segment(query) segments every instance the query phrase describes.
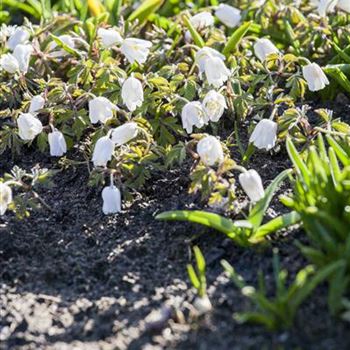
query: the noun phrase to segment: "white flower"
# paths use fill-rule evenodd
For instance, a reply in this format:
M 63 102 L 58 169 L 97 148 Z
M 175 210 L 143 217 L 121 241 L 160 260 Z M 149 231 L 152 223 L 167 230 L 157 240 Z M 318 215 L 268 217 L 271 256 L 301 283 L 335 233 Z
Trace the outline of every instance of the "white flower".
M 205 72 L 209 85 L 212 85 L 217 88 L 220 88 L 228 78 L 230 76 L 230 72 L 225 65 L 221 58 L 217 57 L 210 57 L 206 60 L 205 65 Z
M 197 296 L 193 303 L 193 305 L 199 315 L 203 315 L 211 311 L 212 309 L 212 305 L 207 295 L 206 295 L 202 297 Z
M 19 65 L 17 59 L 11 54 L 5 54 L 0 57 L 0 68 L 11 74 L 13 74 L 19 71 Z
M 26 44 L 28 41 L 30 36 L 29 32 L 25 29 L 21 27 L 19 27 L 15 29 L 15 30 L 11 35 L 8 40 L 7 45 L 10 50 L 14 51 L 17 45 L 22 44 Z
M 45 99 L 40 95 L 35 95 L 37 96 L 33 96 L 31 100 L 29 109 L 29 113 L 34 113 L 43 108 L 45 104 Z
M 253 145 L 259 149 L 266 149 L 267 151 L 273 148 L 275 145 L 277 137 L 277 130 L 278 124 L 268 119 L 262 119 L 256 126 L 253 132 L 250 137 L 249 142 L 255 144 Z
M 57 37 L 67 46 L 73 49 L 75 48 L 75 41 L 73 37 L 69 35 L 65 34 Z M 60 57 L 68 55 L 68 54 L 64 49 L 60 49 L 50 54 L 51 57 Z M 49 51 L 53 51 L 59 45 L 54 41 L 52 41 L 49 46 Z
M 337 6 L 340 9 L 346 12 L 350 13 L 350 1 L 348 0 L 339 0 Z
M 141 107 L 142 104 L 144 99 L 143 92 L 143 90 L 141 82 L 137 79 L 133 77 L 128 77 L 130 78 L 126 79 L 122 86 L 122 93 L 121 91 L 122 98 L 124 103 L 131 112 L 135 111 L 137 107 Z
M 126 57 L 131 64 L 135 62 L 136 60 L 139 64 L 143 64 L 147 59 L 149 52 L 149 50 L 152 45 L 153 44 L 149 41 L 144 40 L 135 38 L 128 38 L 123 41 L 123 43 L 121 47 L 121 51 Z
M 187 132 L 188 133 L 192 133 L 194 125 L 198 128 L 204 127 L 203 126 L 208 123 L 208 118 L 200 102 L 198 101 L 191 101 L 193 102 L 189 102 L 183 107 L 181 116 L 182 118 L 182 123 L 183 127 Z
M 108 161 L 110 161 L 112 158 L 113 153 L 115 145 L 114 144 L 110 138 L 108 134 L 107 136 L 101 137 L 96 143 L 93 154 L 92 160 L 94 164 L 94 166 L 106 166 Z
M 100 122 L 104 123 L 109 119 L 113 117 L 113 110 L 116 110 L 116 106 L 112 103 L 106 98 L 101 96 L 102 97 L 97 97 L 89 101 L 89 115 L 91 123 L 95 124 L 96 123 Z
M 33 140 L 36 136 L 42 132 L 43 127 L 41 121 L 32 114 L 30 113 L 21 113 L 17 119 L 17 123 L 19 131 L 19 135 L 22 140 Z
M 325 86 L 329 84 L 329 81 L 327 77 L 320 66 L 316 63 L 312 63 L 303 67 L 303 74 L 304 78 L 307 82 L 310 91 L 317 91 L 321 90 L 325 88 Z
M 317 10 L 320 16 L 325 18 L 328 12 L 333 12 L 337 3 L 338 0 L 320 0 L 318 4 L 318 6 Z
M 208 117 L 210 121 L 215 122 L 219 121 L 219 120 L 223 114 L 225 109 L 227 108 L 227 105 L 224 96 L 214 90 L 210 90 L 206 95 L 203 100 L 202 105 L 204 110 Z
M 30 57 L 33 52 L 33 48 L 32 45 L 27 44 L 29 45 L 18 44 L 15 48 L 13 54 L 13 55 L 16 59 L 18 63 L 19 69 L 22 73 L 26 73 L 28 70 Z
M 117 213 L 121 211 L 121 194 L 119 189 L 113 185 L 104 188 L 102 192 L 103 206 L 102 210 L 105 215 Z
M 243 189 L 246 193 L 252 202 L 256 202 L 260 200 L 260 199 L 264 197 L 264 190 L 261 178 L 260 176 L 255 170 L 251 169 L 239 175 L 239 181 Z
M 55 129 L 54 131 L 48 134 L 48 140 L 50 148 L 50 155 L 53 156 L 59 157 L 66 153 L 67 149 L 67 147 L 65 139 L 63 135 L 59 130 Z
M 99 28 L 97 32 L 98 37 L 101 39 L 102 45 L 106 48 L 108 48 L 113 46 L 117 44 L 121 44 L 123 40 L 120 34 L 117 30 L 111 28 L 109 29 Z
M 112 131 L 112 135 L 111 138 L 114 143 L 119 146 L 124 144 L 128 142 L 132 139 L 136 137 L 138 132 L 138 127 L 136 123 L 132 122 L 129 122 L 116 128 Z
M 222 163 L 224 159 L 224 155 L 222 147 L 220 142 L 216 137 L 212 136 L 206 136 L 198 142 L 197 147 L 197 152 L 200 157 L 202 162 L 206 165 L 209 166 L 213 166 L 217 164 L 221 164 Z
M 211 13 L 205 11 L 195 15 L 190 18 L 190 21 L 194 28 L 198 30 L 211 26 L 214 24 L 214 18 L 211 14 Z
M 279 51 L 275 45 L 268 39 L 264 38 L 260 39 L 258 39 L 254 45 L 254 50 L 255 54 L 259 59 L 259 60 L 263 62 L 267 57 L 269 55 L 275 53 L 279 53 Z
M 216 50 L 209 47 L 204 47 L 197 51 L 195 58 L 197 65 L 198 63 L 199 68 L 199 72 L 202 73 L 205 71 L 205 65 L 208 59 L 212 57 L 217 57 L 224 61 L 226 57 Z
M 6 184 L 2 183 L 0 183 L 0 215 L 4 215 L 6 211 L 8 206 L 12 201 L 12 191 L 10 187 Z
M 218 17 L 220 21 L 226 25 L 227 27 L 232 28 L 238 25 L 241 20 L 241 11 L 238 9 L 234 7 L 224 4 L 220 4 L 217 9 L 215 13 L 216 17 Z

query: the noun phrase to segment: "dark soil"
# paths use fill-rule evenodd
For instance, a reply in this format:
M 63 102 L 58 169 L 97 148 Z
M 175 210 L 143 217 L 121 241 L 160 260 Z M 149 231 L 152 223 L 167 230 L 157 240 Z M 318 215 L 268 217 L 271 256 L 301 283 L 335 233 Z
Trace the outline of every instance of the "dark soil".
M 53 209 L 53 213 L 44 209 L 32 212 L 29 219 L 18 221 L 9 213 L 0 219 L 0 349 L 89 349 L 209 349 L 350 349 L 350 325 L 330 317 L 327 309 L 325 288 L 321 286 L 301 308 L 294 329 L 285 332 L 269 333 L 259 326 L 237 324 L 232 318 L 233 313 L 250 307 L 223 272 L 220 260 L 227 259 L 248 282 L 255 283 L 258 269 L 264 270 L 268 283 L 273 284 L 272 265 L 272 247 L 278 247 L 283 265 L 292 276 L 307 264 L 294 244 L 294 239 L 305 240 L 303 232 L 296 230 L 280 237 L 267 247 L 255 249 L 238 248 L 224 236 L 196 225 L 155 221 L 153 215 L 166 210 L 200 207 L 197 199 L 188 195 L 188 167 L 165 174 L 158 174 L 136 198 L 135 202 L 120 215 L 104 216 L 101 210 L 100 190 L 87 187 L 88 174 L 84 166 L 58 173 L 54 178 L 54 187 L 40 194 Z M 207 260 L 208 293 L 214 307 L 212 313 L 196 320 L 189 316 L 194 293 L 187 279 L 186 266 L 191 260 L 191 248 L 195 243 L 200 246 Z M 271 157 L 256 155 L 253 160 L 253 166 L 258 169 L 266 185 L 282 170 L 286 168 L 286 154 L 282 152 Z M 42 166 L 53 167 L 55 162 L 29 150 L 20 162 L 4 158 L 0 163 L 1 172 L 9 171 L 14 163 L 28 170 L 38 161 Z M 276 216 L 283 208 L 277 200 L 269 211 L 270 216 Z M 151 322 L 149 314 L 161 309 L 161 320 Z

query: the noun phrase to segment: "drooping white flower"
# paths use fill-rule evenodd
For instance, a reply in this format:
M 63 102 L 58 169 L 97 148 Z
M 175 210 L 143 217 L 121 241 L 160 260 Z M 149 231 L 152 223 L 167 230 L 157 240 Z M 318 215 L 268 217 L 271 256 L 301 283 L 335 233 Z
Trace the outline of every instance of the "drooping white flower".
M 208 12 L 204 11 L 195 15 L 190 18 L 190 21 L 194 28 L 198 30 L 208 27 L 212 26 L 214 23 L 214 18 L 210 12 Z
M 256 172 L 253 168 L 239 175 L 239 181 L 243 189 L 246 193 L 252 202 L 256 202 L 260 200 L 260 199 L 264 197 L 264 190 L 261 178 L 257 171 Z
M 102 192 L 103 206 L 102 210 L 105 215 L 121 212 L 121 194 L 119 189 L 115 186 L 114 185 L 110 185 L 110 186 L 105 187 Z
M 205 74 L 209 85 L 213 85 L 214 87 L 219 88 L 225 83 L 230 75 L 230 72 L 225 65 L 225 64 L 221 58 L 217 57 L 210 57 L 206 60 L 205 67 Z
M 193 126 L 200 128 L 207 124 L 209 119 L 208 118 L 204 110 L 203 109 L 202 104 L 198 101 L 191 101 L 193 102 L 189 102 L 183 107 L 181 116 L 182 118 L 182 124 L 184 129 L 190 134 L 193 130 Z
M 17 27 L 14 31 L 9 38 L 7 42 L 7 45 L 10 50 L 14 51 L 17 45 L 22 44 L 27 44 L 29 40 L 30 35 L 28 31 L 22 27 Z
M 12 201 L 12 191 L 11 187 L 4 183 L 0 183 L 0 215 L 4 215 L 8 207 L 8 206 Z
M 43 108 L 45 104 L 45 99 L 40 95 L 35 95 L 37 96 L 33 96 L 31 100 L 29 109 L 29 113 L 34 113 Z
M 350 1 L 348 0 L 339 0 L 337 6 L 340 9 L 346 12 L 350 13 Z
M 4 42 L 12 35 L 13 35 L 17 28 L 16 26 L 11 25 L 7 25 L 4 23 L 3 22 L 0 28 L 0 41 Z
M 303 67 L 303 74 L 304 78 L 307 82 L 310 91 L 318 91 L 324 89 L 329 83 L 329 81 L 327 77 L 320 66 L 314 62 Z
M 107 164 L 112 158 L 113 153 L 115 145 L 108 135 L 97 140 L 93 153 L 92 162 L 93 160 L 94 166 L 100 166 L 105 167 Z
M 49 51 L 53 51 L 55 52 L 51 52 L 50 55 L 52 57 L 62 57 L 68 55 L 68 52 L 63 49 L 55 50 L 57 48 L 58 44 L 54 41 L 52 41 L 49 46 Z M 74 38 L 70 35 L 65 34 L 57 37 L 67 46 L 73 49 L 75 48 L 75 42 Z
M 130 63 L 138 62 L 139 64 L 143 64 L 147 59 L 152 44 L 150 41 L 134 38 L 128 38 L 123 41 L 121 48 L 121 51 L 125 56 Z
M 128 122 L 114 129 L 112 132 L 111 138 L 114 143 L 119 146 L 124 144 L 128 142 L 132 139 L 136 137 L 138 133 L 138 127 L 136 123 L 134 122 Z
M 53 156 L 59 157 L 66 153 L 67 149 L 67 147 L 65 139 L 63 133 L 56 129 L 55 129 L 50 133 L 48 135 L 48 140 L 50 148 L 50 155 Z
M 197 147 L 197 152 L 200 157 L 201 160 L 205 165 L 210 166 L 218 165 L 222 163 L 224 159 L 224 155 L 222 147 L 220 142 L 216 137 L 212 136 L 206 136 L 198 142 Z
M 108 48 L 122 43 L 123 39 L 118 31 L 112 28 L 107 29 L 101 28 L 99 28 L 97 32 L 98 37 L 101 39 L 102 45 L 106 48 Z
M 217 9 L 215 13 L 216 17 L 223 23 L 228 27 L 231 28 L 235 27 L 240 23 L 241 19 L 241 11 L 238 9 L 229 5 L 225 4 L 220 4 Z
M 326 17 L 326 16 L 328 12 L 332 12 L 334 11 L 337 4 L 338 0 L 319 0 L 317 11 L 321 17 Z
M 113 110 L 116 110 L 117 108 L 115 105 L 106 98 L 101 96 L 102 97 L 96 97 L 90 101 L 89 102 L 89 115 L 91 123 L 95 124 L 99 122 L 104 123 L 109 119 L 113 117 Z
M 210 121 L 215 122 L 219 121 L 219 120 L 223 114 L 225 109 L 227 108 L 227 105 L 224 96 L 214 90 L 210 90 L 206 95 L 203 100 L 202 105 L 204 110 L 208 117 Z
M 253 145 L 259 149 L 264 149 L 268 151 L 274 147 L 277 139 L 277 132 L 278 124 L 268 119 L 262 119 L 256 126 L 253 132 L 250 137 L 249 142 L 255 144 Z
M 124 82 L 122 86 L 122 93 L 121 91 L 122 98 L 124 103 L 131 112 L 135 111 L 137 107 L 141 107 L 142 104 L 144 99 L 142 85 L 140 81 L 132 76 L 127 79 Z
M 11 54 L 3 54 L 0 58 L 0 68 L 11 74 L 13 74 L 19 71 L 19 65 L 17 59 Z
M 269 55 L 275 53 L 279 53 L 279 51 L 275 45 L 268 39 L 264 38 L 260 39 L 258 39 L 254 45 L 254 52 L 260 61 L 265 61 L 268 56 Z
M 19 131 L 19 135 L 22 140 L 33 140 L 36 136 L 42 132 L 43 127 L 41 121 L 32 114 L 30 113 L 21 113 L 17 119 L 17 123 Z
M 224 61 L 226 57 L 216 50 L 209 47 L 204 47 L 197 51 L 195 58 L 195 60 L 199 67 L 199 72 L 202 73 L 205 71 L 205 65 L 207 60 L 212 57 L 217 57 Z
M 13 54 L 13 55 L 16 59 L 18 63 L 19 69 L 23 74 L 27 73 L 29 65 L 30 56 L 31 56 L 33 52 L 33 48 L 32 45 L 28 44 L 26 45 L 22 44 L 18 44 L 15 48 Z

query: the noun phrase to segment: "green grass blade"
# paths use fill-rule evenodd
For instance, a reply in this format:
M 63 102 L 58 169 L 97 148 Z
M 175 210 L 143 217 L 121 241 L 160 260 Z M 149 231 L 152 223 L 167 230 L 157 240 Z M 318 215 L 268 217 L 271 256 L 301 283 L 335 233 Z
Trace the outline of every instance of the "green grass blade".
M 145 0 L 136 10 L 132 12 L 128 18 L 128 21 L 131 22 L 137 19 L 138 19 L 140 23 L 142 23 L 147 20 L 149 16 L 157 11 L 162 5 L 164 0 Z
M 197 31 L 193 26 L 188 16 L 184 14 L 183 19 L 184 23 L 189 31 L 194 42 L 197 46 L 201 48 L 205 46 L 205 42 Z
M 231 234 L 237 231 L 237 227 L 235 227 L 233 222 L 217 214 L 207 212 L 203 211 L 189 211 L 183 210 L 181 211 L 172 211 L 164 212 L 156 216 L 156 220 L 187 221 L 200 224 L 217 230 L 223 233 L 227 234 Z
M 238 28 L 235 31 L 231 36 L 226 45 L 224 48 L 222 53 L 227 57 L 236 49 L 239 43 L 246 34 L 250 28 L 252 22 L 248 22 L 244 23 Z
M 306 184 L 310 184 L 310 175 L 309 170 L 297 151 L 292 141 L 288 138 L 286 144 L 287 146 L 287 150 L 290 158 L 298 172 L 302 175 L 304 180 Z

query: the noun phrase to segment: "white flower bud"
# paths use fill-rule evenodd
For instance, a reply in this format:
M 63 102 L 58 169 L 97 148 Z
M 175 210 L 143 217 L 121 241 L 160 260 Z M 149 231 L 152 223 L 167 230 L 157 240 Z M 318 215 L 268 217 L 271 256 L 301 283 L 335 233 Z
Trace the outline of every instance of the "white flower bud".
M 203 108 L 208 117 L 210 121 L 214 122 L 218 122 L 227 107 L 227 105 L 224 96 L 214 90 L 210 90 L 206 95 L 202 103 Z
M 202 297 L 198 297 L 194 300 L 193 305 L 199 315 L 203 315 L 211 311 L 212 309 L 212 305 L 207 295 L 206 295 Z
M 183 107 L 181 116 L 182 118 L 182 124 L 184 129 L 190 134 L 193 130 L 193 126 L 196 126 L 198 128 L 204 127 L 203 126 L 208 123 L 208 118 L 200 102 L 198 101 L 193 101 L 188 103 Z
M 18 44 L 15 48 L 13 54 L 13 55 L 16 59 L 18 63 L 19 69 L 22 73 L 27 73 L 28 70 L 30 57 L 33 52 L 33 48 L 32 45 L 28 45 Z
M 350 13 L 350 1 L 348 0 L 339 0 L 337 6 L 340 9 L 346 12 Z
M 260 39 L 258 39 L 254 45 L 254 50 L 255 54 L 261 62 L 265 61 L 268 56 L 269 55 L 275 53 L 279 53 L 279 51 L 275 45 L 268 39 L 264 38 Z
M 197 147 L 197 152 L 200 157 L 201 160 L 205 165 L 210 166 L 219 165 L 223 162 L 224 158 L 224 155 L 222 147 L 220 142 L 216 137 L 212 136 L 206 136 L 198 142 Z
M 104 123 L 109 119 L 113 117 L 113 110 L 117 109 L 115 105 L 112 103 L 106 98 L 101 96 L 102 97 L 97 97 L 89 101 L 89 116 L 91 123 L 95 124 L 99 122 Z
M 198 30 L 204 29 L 204 28 L 212 26 L 214 23 L 214 18 L 211 14 L 211 13 L 205 11 L 195 15 L 190 18 L 190 21 L 194 28 Z
M 138 127 L 136 123 L 132 122 L 129 122 L 114 129 L 112 132 L 111 138 L 114 143 L 119 146 L 124 144 L 128 142 L 132 139 L 136 137 L 138 132 Z
M 14 51 L 17 45 L 22 44 L 26 44 L 28 41 L 30 36 L 29 32 L 25 29 L 21 27 L 17 27 L 11 35 L 8 40 L 7 45 L 10 50 Z
M 122 96 L 123 102 L 131 112 L 135 111 L 137 107 L 141 107 L 144 99 L 143 92 L 143 90 L 141 82 L 137 79 L 133 77 L 129 77 L 129 78 L 125 80 L 122 86 L 122 90 L 121 94 Z
M 240 23 L 241 19 L 241 11 L 238 9 L 234 7 L 224 4 L 220 4 L 217 9 L 215 13 L 216 17 L 223 23 L 228 27 L 231 28 L 235 27 Z
M 307 82 L 310 91 L 318 91 L 324 89 L 329 83 L 329 81 L 327 77 L 320 66 L 316 63 L 312 63 L 303 67 L 303 74 L 304 78 Z
M 40 120 L 30 113 L 21 113 L 18 118 L 17 121 L 19 131 L 19 135 L 22 140 L 33 140 L 37 135 L 41 133 L 43 128 L 42 124 Z
M 152 45 L 153 44 L 149 41 L 144 40 L 135 38 L 128 38 L 123 41 L 123 43 L 121 47 L 121 52 L 125 55 L 127 59 L 131 64 L 135 62 L 136 60 L 139 64 L 143 64 L 147 59 L 149 52 L 149 50 Z
M 268 119 L 262 119 L 256 126 L 253 132 L 250 137 L 249 142 L 255 144 L 253 145 L 259 149 L 265 149 L 268 151 L 274 147 L 277 139 L 277 132 L 278 124 Z
M 205 72 L 209 85 L 212 85 L 217 88 L 220 88 L 228 78 L 230 76 L 230 72 L 225 65 L 221 58 L 215 57 L 210 57 L 206 60 L 205 67 Z
M 216 50 L 209 47 L 204 47 L 197 51 L 195 58 L 195 60 L 199 67 L 199 72 L 202 73 L 205 71 L 205 65 L 208 58 L 213 57 L 217 57 L 224 61 L 226 57 Z
M 102 137 L 97 141 L 94 149 L 93 154 L 92 160 L 94 164 L 94 166 L 100 166 L 105 167 L 107 164 L 112 158 L 112 157 L 114 150 L 115 145 L 114 144 L 110 138 L 108 134 L 107 136 Z
M 19 71 L 19 65 L 17 59 L 11 54 L 5 54 L 1 56 L 0 61 L 0 68 L 11 74 L 13 74 Z
M 54 131 L 48 134 L 48 140 L 50 148 L 50 155 L 52 156 L 59 157 L 66 153 L 67 149 L 67 147 L 65 139 L 63 133 L 56 129 Z
M 321 17 L 326 17 L 326 16 L 328 12 L 332 12 L 334 11 L 337 4 L 338 0 L 319 0 L 317 11 Z
M 102 210 L 105 215 L 121 212 L 121 194 L 119 189 L 113 185 L 107 187 L 105 187 L 102 192 L 103 206 Z
M 246 193 L 252 202 L 256 202 L 260 200 L 260 199 L 264 197 L 264 190 L 261 178 L 260 176 L 255 170 L 251 169 L 239 175 L 239 181 L 243 189 Z
M 29 109 L 29 113 L 34 113 L 40 110 L 44 107 L 45 103 L 45 99 L 40 95 L 35 95 L 37 96 L 33 96 L 31 100 Z
M 115 45 L 120 44 L 122 43 L 123 39 L 120 34 L 117 30 L 111 28 L 109 29 L 99 28 L 97 32 L 98 37 L 101 39 L 102 44 L 105 48 L 109 48 Z
M 8 206 L 12 201 L 12 190 L 8 185 L 4 183 L 0 183 L 0 215 L 4 215 L 8 207 Z

